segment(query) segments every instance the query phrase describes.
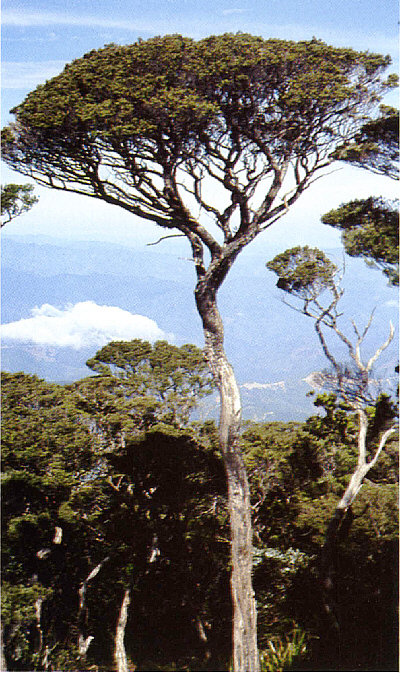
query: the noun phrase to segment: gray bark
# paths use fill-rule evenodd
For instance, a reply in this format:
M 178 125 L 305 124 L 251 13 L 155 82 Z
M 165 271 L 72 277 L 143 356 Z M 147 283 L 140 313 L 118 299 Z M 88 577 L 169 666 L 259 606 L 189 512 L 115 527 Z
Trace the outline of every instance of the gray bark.
M 87 620 L 86 595 L 87 585 L 100 571 L 102 567 L 110 558 L 106 557 L 91 571 L 87 577 L 81 584 L 79 590 L 79 607 L 77 620 L 79 632 L 78 639 L 78 648 L 80 657 L 85 657 L 88 649 L 94 637 L 90 635 L 85 638 L 82 627 Z
M 124 641 L 125 632 L 128 615 L 128 610 L 130 602 L 130 590 L 126 589 L 124 593 L 116 629 L 115 646 L 114 657 L 118 673 L 119 672 L 126 672 L 129 670 Z
M 220 393 L 219 442 L 224 461 L 228 487 L 228 501 L 231 535 L 231 589 L 233 609 L 233 671 L 260 671 L 257 643 L 257 627 L 256 606 L 252 582 L 252 563 L 253 537 L 251 517 L 250 491 L 245 467 L 239 446 L 239 437 L 241 421 L 241 403 L 240 394 L 233 369 L 227 359 L 223 346 L 223 327 L 217 306 L 214 292 L 199 292 L 199 285 L 196 297 L 198 309 L 202 318 L 205 338 L 205 352 Z
M 1 671 L 3 672 L 7 671 L 6 659 L 5 658 L 4 648 L 3 629 L 3 625 L 2 623 L 0 630 L 0 637 L 1 641 L 0 646 L 0 663 Z

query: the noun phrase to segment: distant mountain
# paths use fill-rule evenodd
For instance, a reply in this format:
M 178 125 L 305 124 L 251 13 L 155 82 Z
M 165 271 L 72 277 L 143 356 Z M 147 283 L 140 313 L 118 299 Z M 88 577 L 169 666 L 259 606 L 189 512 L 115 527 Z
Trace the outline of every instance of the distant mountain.
M 201 325 L 195 306 L 193 292 L 195 275 L 192 262 L 175 253 L 160 253 L 151 248 L 129 248 L 113 244 L 3 235 L 2 243 L 2 324 L 28 319 L 33 308 L 48 304 L 56 309 L 90 300 L 98 305 L 116 307 L 152 319 L 163 332 L 173 334 L 175 343 L 203 343 Z M 312 372 L 326 367 L 327 363 L 321 351 L 311 320 L 285 306 L 275 285 L 276 277 L 265 268 L 265 264 L 277 251 L 264 256 L 245 251 L 238 259 L 219 293 L 219 304 L 225 326 L 226 350 L 242 388 L 244 414 L 246 418 L 286 420 L 301 420 L 314 411 L 306 394 L 310 388 L 304 380 Z M 361 326 L 365 326 L 372 309 L 376 307 L 374 323 L 365 346 L 372 350 L 386 338 L 390 318 L 394 323 L 397 318 L 397 291 L 387 287 L 385 278 L 378 271 L 368 269 L 363 261 L 346 258 L 345 294 L 341 303 L 345 318 L 352 318 Z M 89 373 L 84 362 L 94 354 L 93 350 L 51 347 L 38 343 L 4 340 L 2 351 L 2 368 L 8 371 L 25 371 L 50 380 L 66 382 L 81 378 Z M 385 376 L 392 373 L 397 360 L 396 348 L 392 348 L 382 356 L 378 368 Z M 208 399 L 202 413 L 211 414 L 216 402 Z M 338 264 L 343 256 L 340 250 L 328 251 Z

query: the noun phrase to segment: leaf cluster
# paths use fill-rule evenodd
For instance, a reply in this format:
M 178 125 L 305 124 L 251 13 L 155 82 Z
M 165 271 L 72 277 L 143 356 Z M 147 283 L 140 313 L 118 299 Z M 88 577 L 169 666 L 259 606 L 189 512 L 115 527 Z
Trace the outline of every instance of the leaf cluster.
M 1 217 L 6 219 L 1 221 L 1 227 L 2 227 L 16 217 L 30 210 L 34 204 L 38 202 L 38 198 L 32 194 L 35 186 L 28 184 L 23 185 L 11 183 L 1 186 Z
M 321 219 L 323 223 L 334 227 L 342 231 L 342 240 L 346 253 L 353 257 L 362 257 L 368 264 L 381 268 L 392 285 L 398 285 L 399 228 L 398 223 L 398 200 L 389 201 L 380 197 L 370 197 L 366 199 L 359 199 L 343 204 L 338 208 L 334 209 L 323 215 Z
M 381 105 L 380 114 L 377 118 L 370 120 L 363 124 L 360 130 L 350 142 L 339 147 L 333 154 L 334 158 L 371 171 L 375 173 L 398 179 L 399 175 L 398 169 L 399 155 L 399 111 L 392 107 Z
M 331 262 L 321 250 L 314 248 L 297 246 L 278 255 L 272 260 L 267 263 L 266 267 L 278 275 L 277 287 L 289 293 L 304 299 L 317 296 L 326 288 L 332 288 L 337 269 L 336 265 Z

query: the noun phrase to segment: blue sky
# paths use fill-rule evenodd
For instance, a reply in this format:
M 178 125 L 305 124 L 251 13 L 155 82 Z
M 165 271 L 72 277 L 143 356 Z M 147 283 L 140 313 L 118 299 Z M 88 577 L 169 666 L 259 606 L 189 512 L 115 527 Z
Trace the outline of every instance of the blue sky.
M 398 28 L 397 1 L 387 0 L 377 5 L 375 0 L 179 0 L 68 0 L 3 0 L 2 5 L 2 125 L 9 119 L 8 111 L 38 84 L 59 73 L 66 63 L 90 50 L 111 42 L 130 43 L 141 37 L 145 39 L 153 35 L 177 32 L 196 38 L 212 34 L 241 31 L 271 37 L 299 40 L 317 37 L 331 44 L 391 54 L 393 61 L 393 70 L 398 70 Z M 13 221 L 8 227 L 7 233 L 17 235 L 33 233 L 47 234 L 67 238 L 109 240 L 141 246 L 158 236 L 157 228 L 149 226 L 132 226 L 132 217 L 86 198 L 60 194 L 37 188 L 40 203 L 28 214 Z M 391 197 L 396 195 L 397 187 L 386 178 L 379 178 L 356 169 L 345 169 L 327 177 L 302 197 L 294 210 L 268 233 L 270 242 L 287 247 L 299 243 L 331 247 L 339 245 L 340 235 L 329 227 L 320 224 L 319 218 L 322 213 L 349 199 L 373 194 Z M 2 182 L 26 182 L 25 178 L 4 168 Z M 387 102 L 397 105 L 397 95 L 392 93 Z

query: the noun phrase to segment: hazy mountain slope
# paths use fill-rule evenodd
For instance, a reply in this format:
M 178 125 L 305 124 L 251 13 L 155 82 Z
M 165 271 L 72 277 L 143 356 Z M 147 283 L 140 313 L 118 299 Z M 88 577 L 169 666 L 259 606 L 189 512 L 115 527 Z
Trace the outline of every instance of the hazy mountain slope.
M 192 263 L 177 253 L 161 253 L 151 248 L 133 249 L 111 244 L 4 236 L 2 244 L 2 324 L 28 318 L 33 307 L 48 304 L 58 308 L 89 300 L 101 305 L 115 306 L 135 314 L 140 314 L 152 319 L 165 332 L 172 333 L 177 344 L 192 342 L 202 345 L 202 332 L 193 297 L 194 271 Z M 242 388 L 245 417 L 301 418 L 312 410 L 310 400 L 304 396 L 309 388 L 302 380 L 312 371 L 326 367 L 311 321 L 282 304 L 280 292 L 275 288 L 276 276 L 265 269 L 265 263 L 275 252 L 266 256 L 241 254 L 219 294 L 219 302 L 225 325 L 226 349 L 240 383 L 272 384 L 284 381 L 284 386 Z M 387 287 L 385 279 L 378 271 L 368 269 L 362 261 L 346 258 L 345 291 L 341 306 L 346 318 L 353 318 L 362 327 L 375 305 L 377 310 L 369 345 L 371 350 L 387 336 L 389 319 L 396 320 L 397 291 Z M 52 380 L 66 381 L 86 376 L 85 360 L 93 354 L 93 350 L 43 347 L 25 342 L 3 342 L 2 368 L 11 371 L 24 370 Z M 397 357 L 396 348 L 381 359 L 381 371 L 392 373 Z M 336 261 L 341 259 L 341 251 L 332 251 Z

